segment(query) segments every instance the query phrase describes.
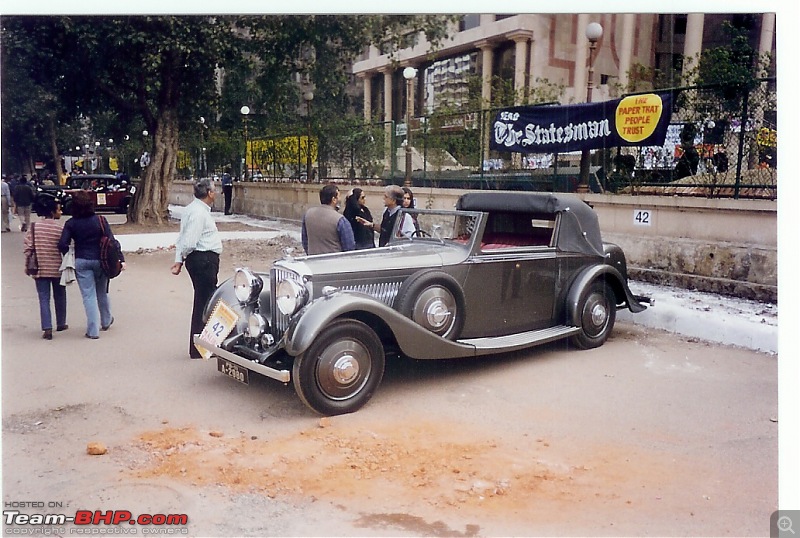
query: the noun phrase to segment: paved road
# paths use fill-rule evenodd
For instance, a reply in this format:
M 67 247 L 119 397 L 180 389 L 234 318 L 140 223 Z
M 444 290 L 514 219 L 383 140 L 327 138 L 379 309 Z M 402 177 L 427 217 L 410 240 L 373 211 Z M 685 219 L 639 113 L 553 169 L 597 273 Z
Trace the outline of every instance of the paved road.
M 778 495 L 777 356 L 712 344 L 620 322 L 608 343 L 598 350 L 575 352 L 560 344 L 508 356 L 460 362 L 403 361 L 392 365 L 371 404 L 355 414 L 322 422 L 302 405 L 290 387 L 259 378 L 246 387 L 215 373 L 214 363 L 184 359 L 191 290 L 188 277 L 169 275 L 170 253 L 129 255 L 129 270 L 110 285 L 116 324 L 96 342 L 83 338 L 84 317 L 77 289 L 68 289 L 70 330 L 51 341 L 41 341 L 33 282 L 22 274 L 21 234 L 2 234 L 2 342 L 3 502 L 61 503 L 61 510 L 129 510 L 136 513 L 188 514 L 190 536 L 334 535 L 453 536 L 529 535 L 766 535 Z M 96 440 L 110 449 L 105 456 L 87 456 L 86 445 Z

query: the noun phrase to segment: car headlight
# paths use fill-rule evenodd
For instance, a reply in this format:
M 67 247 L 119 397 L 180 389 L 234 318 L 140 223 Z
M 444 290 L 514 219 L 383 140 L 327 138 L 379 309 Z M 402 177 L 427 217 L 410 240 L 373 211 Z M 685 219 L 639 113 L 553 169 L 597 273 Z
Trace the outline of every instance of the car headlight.
M 262 315 L 255 313 L 250 315 L 248 319 L 248 334 L 250 337 L 257 338 L 261 336 L 266 330 L 267 325 L 266 321 Z
M 296 281 L 291 279 L 284 279 L 278 285 L 276 291 L 276 301 L 278 309 L 285 315 L 291 316 L 297 312 L 306 303 L 306 288 Z
M 236 270 L 234 278 L 234 292 L 237 298 L 241 303 L 246 304 L 257 300 L 263 287 L 263 282 L 261 278 L 253 273 L 248 268 L 240 268 Z

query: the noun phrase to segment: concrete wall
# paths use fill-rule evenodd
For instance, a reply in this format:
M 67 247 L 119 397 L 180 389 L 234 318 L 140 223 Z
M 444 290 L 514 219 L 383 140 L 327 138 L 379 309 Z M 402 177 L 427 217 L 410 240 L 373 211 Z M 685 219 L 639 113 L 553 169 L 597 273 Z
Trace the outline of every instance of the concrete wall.
M 580 196 L 597 211 L 604 240 L 619 244 L 627 256 L 631 277 L 640 280 L 770 302 L 777 302 L 777 203 L 773 201 L 585 194 Z M 259 183 L 237 183 L 234 188 L 234 213 L 299 221 L 307 207 L 318 204 L 319 185 Z M 417 208 L 452 209 L 463 190 L 419 188 L 415 190 Z M 185 205 L 191 201 L 191 183 L 178 181 L 172 184 L 169 203 Z M 383 186 L 359 185 L 367 194 L 367 206 L 377 216 L 383 206 Z M 215 209 L 222 209 L 223 198 L 220 194 Z M 340 188 L 345 194 L 352 187 L 343 184 Z

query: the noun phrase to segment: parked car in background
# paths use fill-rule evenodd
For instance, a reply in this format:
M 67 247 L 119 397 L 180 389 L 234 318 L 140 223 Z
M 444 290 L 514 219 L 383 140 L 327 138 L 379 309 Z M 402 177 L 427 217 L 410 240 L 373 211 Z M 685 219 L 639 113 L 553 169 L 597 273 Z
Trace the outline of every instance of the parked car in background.
M 285 257 L 268 270 L 236 269 L 235 274 L 219 286 L 206 308 L 206 329 L 193 339 L 207 357 L 215 356 L 218 371 L 246 384 L 251 371 L 293 385 L 300 398 L 312 409 L 326 416 L 356 411 L 370 399 L 383 377 L 386 358 L 442 359 L 496 355 L 566 338 L 577 348 L 586 349 L 602 345 L 611 333 L 619 307 L 642 312 L 647 298 L 634 296 L 629 288 L 625 256 L 619 246 L 602 241 L 597 216 L 591 207 L 575 196 L 567 194 L 492 191 L 468 193 L 459 198 L 456 210 L 407 210 L 397 221 L 392 240 L 383 248 L 311 256 Z M 401 219 L 415 217 L 416 231 L 409 238 L 397 236 Z
M 60 195 L 63 200 L 62 207 L 64 214 L 71 215 L 71 195 L 80 190 L 91 192 L 95 200 L 96 212 L 109 211 L 119 213 L 126 213 L 131 202 L 136 192 L 136 186 L 125 176 L 118 177 L 112 174 L 71 175 L 63 186 L 43 186 L 39 188 L 39 192 L 54 194 L 54 191 L 61 191 Z

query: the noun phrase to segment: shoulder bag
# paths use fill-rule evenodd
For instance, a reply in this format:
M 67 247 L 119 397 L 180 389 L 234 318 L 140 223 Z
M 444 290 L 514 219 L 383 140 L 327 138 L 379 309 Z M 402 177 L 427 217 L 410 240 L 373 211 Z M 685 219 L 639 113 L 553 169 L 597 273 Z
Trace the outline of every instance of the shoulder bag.
M 122 260 L 121 247 L 119 241 L 110 237 L 105 227 L 105 219 L 98 215 L 99 220 L 102 233 L 100 240 L 100 259 L 101 267 L 108 278 L 113 279 L 121 273 L 122 269 Z
M 39 267 L 37 254 L 35 244 L 35 222 L 31 226 L 31 232 L 33 243 L 33 249 L 26 254 L 25 263 L 25 274 L 29 276 L 35 277 L 38 275 Z

